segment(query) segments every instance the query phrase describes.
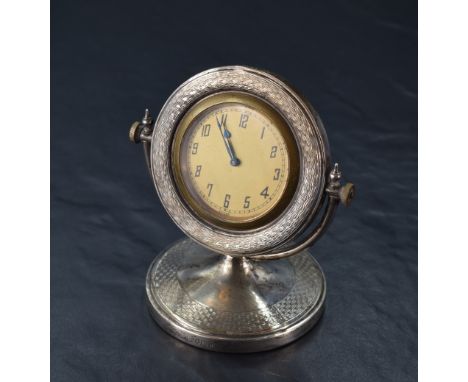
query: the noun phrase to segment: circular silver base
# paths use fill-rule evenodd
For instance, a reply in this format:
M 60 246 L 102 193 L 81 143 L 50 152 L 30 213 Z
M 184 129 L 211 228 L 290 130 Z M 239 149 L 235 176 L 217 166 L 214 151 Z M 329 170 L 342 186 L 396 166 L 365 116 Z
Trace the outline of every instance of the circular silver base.
M 176 243 L 153 261 L 147 275 L 146 288 L 150 311 L 153 317 L 164 330 L 179 339 L 191 345 L 209 350 L 225 352 L 254 352 L 272 349 L 289 343 L 301 336 L 317 322 L 323 312 L 326 288 L 324 275 L 318 264 L 306 250 L 290 258 L 277 260 L 255 261 L 250 259 L 225 256 L 215 253 L 186 238 Z

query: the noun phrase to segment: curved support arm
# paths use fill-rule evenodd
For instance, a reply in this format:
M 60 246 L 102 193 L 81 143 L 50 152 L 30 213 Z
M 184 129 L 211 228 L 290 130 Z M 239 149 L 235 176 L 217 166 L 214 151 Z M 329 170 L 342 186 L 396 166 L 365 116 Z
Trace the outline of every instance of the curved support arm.
M 292 256 L 313 245 L 322 235 L 326 230 L 333 219 L 336 209 L 339 203 L 339 199 L 333 196 L 329 196 L 327 202 L 326 208 L 324 213 L 320 221 L 310 234 L 299 243 L 293 247 L 273 252 L 265 255 L 261 255 L 252 257 L 252 260 L 270 260 L 288 257 Z
M 339 171 L 338 164 L 335 165 L 329 176 L 329 184 L 326 190 L 327 194 L 328 194 L 326 207 L 321 219 L 317 225 L 308 236 L 307 236 L 300 242 L 291 247 L 284 249 L 281 248 L 277 250 L 264 255 L 260 255 L 252 257 L 252 260 L 273 260 L 292 256 L 312 246 L 322 235 L 326 230 L 333 219 L 337 207 L 340 201 L 346 206 L 348 206 L 354 197 L 354 185 L 350 183 L 341 186 L 340 182 L 341 176 L 341 172 Z
M 149 173 L 150 173 L 150 177 L 152 177 L 151 170 L 151 161 L 150 157 L 151 147 L 151 142 L 143 141 L 143 147 L 145 158 L 145 159 Z

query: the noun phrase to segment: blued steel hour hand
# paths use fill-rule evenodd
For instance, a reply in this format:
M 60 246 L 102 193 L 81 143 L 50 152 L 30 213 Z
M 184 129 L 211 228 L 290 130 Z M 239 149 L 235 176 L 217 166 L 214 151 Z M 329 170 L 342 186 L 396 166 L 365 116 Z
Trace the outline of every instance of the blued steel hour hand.
M 216 115 L 216 119 L 218 127 L 223 138 L 224 143 L 228 153 L 230 157 L 230 164 L 233 166 L 237 166 L 240 164 L 240 160 L 236 157 L 234 149 L 230 140 L 231 136 L 231 133 L 227 130 L 226 125 L 227 114 L 222 114 L 221 118 L 221 122 Z

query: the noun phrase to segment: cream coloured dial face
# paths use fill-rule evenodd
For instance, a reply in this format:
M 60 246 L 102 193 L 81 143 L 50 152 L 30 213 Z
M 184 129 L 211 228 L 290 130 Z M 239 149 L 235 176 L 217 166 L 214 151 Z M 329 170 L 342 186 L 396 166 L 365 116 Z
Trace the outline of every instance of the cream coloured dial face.
M 264 216 L 277 206 L 286 190 L 290 173 L 290 158 L 287 145 L 281 130 L 269 116 L 242 103 L 227 102 L 210 107 L 198 115 L 190 124 L 182 140 L 180 150 L 180 162 L 183 181 L 199 208 L 206 210 L 207 214 L 213 214 L 220 220 L 234 223 L 254 221 Z

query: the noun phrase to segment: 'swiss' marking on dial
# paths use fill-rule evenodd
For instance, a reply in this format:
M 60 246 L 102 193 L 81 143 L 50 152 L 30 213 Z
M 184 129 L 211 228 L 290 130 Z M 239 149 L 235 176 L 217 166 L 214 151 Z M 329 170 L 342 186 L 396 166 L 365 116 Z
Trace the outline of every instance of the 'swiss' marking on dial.
M 189 131 L 186 140 L 188 179 L 190 186 L 203 203 L 227 219 L 253 219 L 266 213 L 278 203 L 285 189 L 289 172 L 289 159 L 285 141 L 280 132 L 273 122 L 259 112 L 239 104 L 225 104 L 213 108 L 196 121 Z M 213 124 L 218 133 L 214 134 L 211 128 Z

